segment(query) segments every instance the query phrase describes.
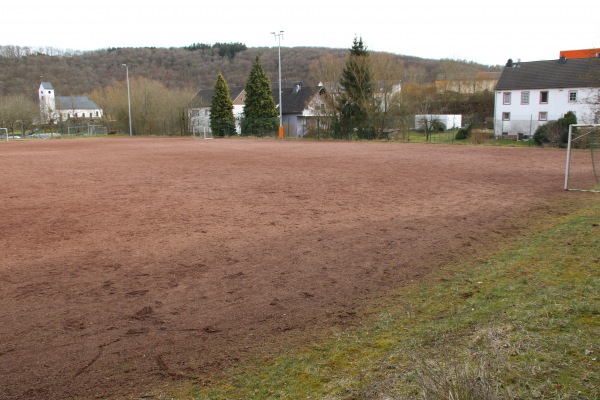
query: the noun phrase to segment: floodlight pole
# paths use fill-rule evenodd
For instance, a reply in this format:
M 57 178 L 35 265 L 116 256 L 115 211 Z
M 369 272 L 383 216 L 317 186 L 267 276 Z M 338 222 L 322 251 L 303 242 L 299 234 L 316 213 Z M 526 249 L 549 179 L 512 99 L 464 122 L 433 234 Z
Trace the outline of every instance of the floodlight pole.
M 129 133 L 131 137 L 132 135 L 132 128 L 131 109 L 130 88 L 128 66 L 127 64 L 121 64 L 126 67 L 126 77 L 127 83 L 128 103 L 128 108 L 129 128 Z
M 283 132 L 282 109 L 282 99 L 281 76 L 281 39 L 283 35 L 284 31 L 279 31 L 279 33 L 271 32 L 278 41 L 278 52 L 279 86 L 279 139 L 283 139 L 284 135 Z

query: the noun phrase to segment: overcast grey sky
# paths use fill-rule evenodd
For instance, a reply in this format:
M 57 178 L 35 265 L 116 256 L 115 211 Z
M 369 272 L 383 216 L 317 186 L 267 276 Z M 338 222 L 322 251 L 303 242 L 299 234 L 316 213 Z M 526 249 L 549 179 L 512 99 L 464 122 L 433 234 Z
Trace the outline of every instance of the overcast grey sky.
M 412 2 L 373 0 L 352 5 L 348 2 L 307 0 L 295 2 L 268 1 L 204 1 L 172 0 L 158 3 L 108 0 L 89 3 L 65 0 L 39 1 L 11 0 L 2 5 L 0 44 L 78 50 L 86 51 L 112 47 L 183 47 L 193 43 L 240 42 L 250 47 L 277 46 L 277 40 L 269 32 L 284 30 L 281 48 L 305 46 L 349 48 L 355 35 L 361 36 L 370 50 L 435 59 L 450 58 L 477 62 L 488 65 L 504 64 L 508 58 L 525 61 L 557 59 L 560 51 L 600 47 L 600 26 L 596 21 L 600 8 L 599 0 L 573 0 L 566 2 L 507 0 L 497 3 L 470 0 L 440 1 L 417 0 Z

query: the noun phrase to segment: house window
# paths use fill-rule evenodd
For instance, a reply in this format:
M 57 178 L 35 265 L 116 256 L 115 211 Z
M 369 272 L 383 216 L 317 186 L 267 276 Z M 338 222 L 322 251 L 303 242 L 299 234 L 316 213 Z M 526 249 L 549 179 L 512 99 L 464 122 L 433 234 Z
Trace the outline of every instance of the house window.
M 546 104 L 548 103 L 549 93 L 548 91 L 543 91 L 541 92 L 540 93 L 540 104 Z
M 569 102 L 576 102 L 577 100 L 577 91 L 569 91 Z
M 511 105 L 511 93 L 509 92 L 504 92 L 503 95 L 503 104 L 509 105 L 510 103 Z
M 548 117 L 548 113 L 546 112 L 539 112 L 539 115 L 538 120 L 541 121 L 547 121 Z
M 502 120 L 505 121 L 509 121 L 510 119 L 510 112 L 503 112 L 502 115 Z
M 523 91 L 525 92 L 521 92 L 521 103 L 522 105 L 526 105 L 530 103 L 529 102 L 530 92 L 528 91 Z

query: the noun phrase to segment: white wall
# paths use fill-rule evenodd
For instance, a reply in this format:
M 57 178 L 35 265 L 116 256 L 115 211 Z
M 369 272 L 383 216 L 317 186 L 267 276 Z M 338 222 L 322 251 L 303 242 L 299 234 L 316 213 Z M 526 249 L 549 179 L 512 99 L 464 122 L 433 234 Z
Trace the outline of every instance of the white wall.
M 434 120 L 438 120 L 446 126 L 446 129 L 453 129 L 458 128 L 462 126 L 462 115 L 439 114 L 430 114 L 428 115 L 415 115 L 415 128 L 419 129 L 423 129 L 423 122 L 425 117 L 430 124 Z
M 70 118 L 89 119 L 93 118 L 95 119 L 102 118 L 103 114 L 101 109 L 70 109 L 66 110 L 57 110 L 60 114 L 60 118 L 63 122 Z M 89 115 L 92 114 L 92 116 Z
M 521 133 L 525 135 L 533 135 L 538 126 L 563 117 L 566 112 L 573 111 L 576 115 L 579 123 L 593 123 L 595 118 L 593 109 L 589 102 L 595 98 L 598 89 L 584 88 L 566 89 L 556 89 L 499 91 L 495 91 L 495 135 L 499 137 L 503 134 L 514 135 Z M 529 104 L 521 104 L 521 98 L 522 92 L 529 92 Z M 541 91 L 548 91 L 548 103 L 540 103 Z M 577 101 L 569 101 L 569 95 L 572 91 L 576 92 Z M 504 104 L 504 93 L 510 93 L 510 104 Z M 510 113 L 510 121 L 503 120 L 503 113 Z M 547 113 L 547 120 L 540 120 L 540 113 Z

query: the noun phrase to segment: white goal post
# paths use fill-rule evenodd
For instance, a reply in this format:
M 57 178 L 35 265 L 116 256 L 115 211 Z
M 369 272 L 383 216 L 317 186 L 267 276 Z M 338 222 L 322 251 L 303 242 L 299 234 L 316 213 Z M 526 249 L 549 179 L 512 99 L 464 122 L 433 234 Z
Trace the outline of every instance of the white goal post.
M 212 131 L 211 131 L 205 127 L 200 128 L 199 126 L 193 126 L 193 130 L 192 128 L 194 138 L 207 139 L 213 139 Z
M 88 125 L 80 125 L 78 126 L 74 125 L 68 126 L 67 130 L 69 135 L 104 135 L 108 134 L 108 128 L 102 125 L 96 125 L 90 124 Z
M 6 138 L 5 139 L 7 143 L 8 141 L 8 128 L 0 128 L 0 137 Z
M 564 189 L 566 191 L 577 191 L 600 192 L 600 124 L 571 124 L 569 127 L 566 159 Z

